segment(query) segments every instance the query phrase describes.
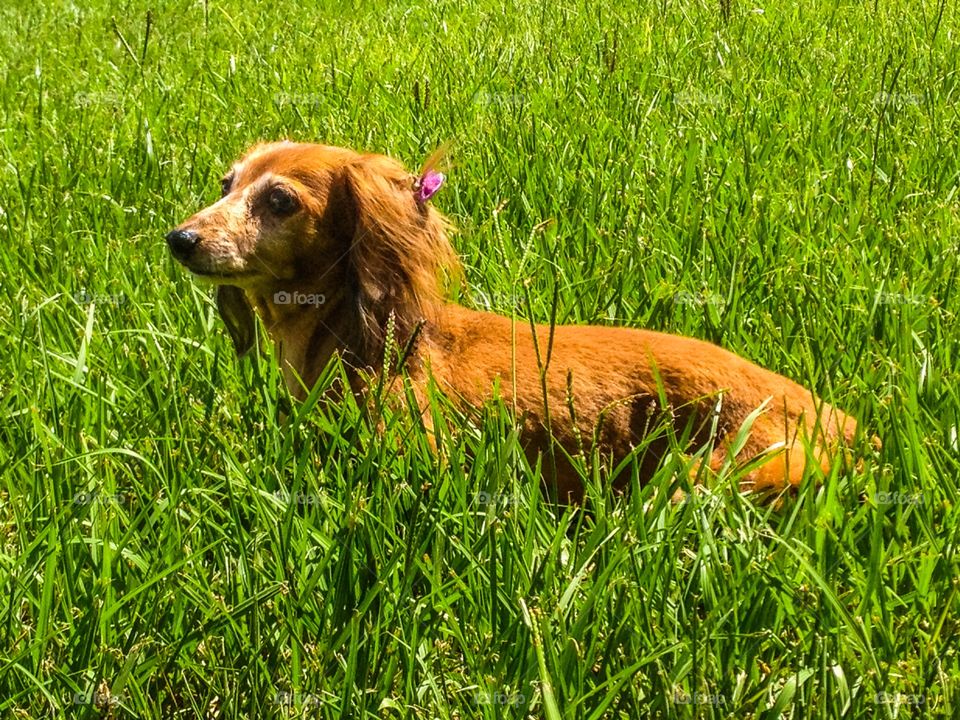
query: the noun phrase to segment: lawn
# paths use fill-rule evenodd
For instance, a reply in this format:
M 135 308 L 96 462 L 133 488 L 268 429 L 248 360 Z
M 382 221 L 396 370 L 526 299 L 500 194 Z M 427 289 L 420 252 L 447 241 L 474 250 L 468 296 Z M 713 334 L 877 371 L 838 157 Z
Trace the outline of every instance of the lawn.
M 762 718 L 951 717 L 960 704 L 960 445 L 960 275 L 960 11 L 955 3 L 908 0 L 884 2 L 648 2 L 295 2 L 47 3 L 7 0 L 0 9 L 0 713 L 13 718 Z M 605 489 L 603 463 L 584 462 L 588 499 L 582 507 L 558 507 L 540 492 L 537 470 L 526 465 L 511 414 L 495 403 L 463 418 L 436 400 L 442 428 L 436 454 L 412 414 L 396 408 L 378 419 L 355 402 L 290 404 L 271 353 L 238 362 L 206 288 L 171 261 L 162 237 L 171 227 L 218 196 L 220 174 L 254 141 L 287 137 L 386 153 L 414 168 L 448 141 L 448 182 L 433 202 L 454 221 L 468 280 L 459 301 L 527 320 L 642 326 L 706 338 L 811 387 L 883 439 L 857 469 L 809 479 L 793 499 L 771 505 L 737 494 L 735 475 L 710 477 L 711 490 L 671 504 L 692 459 L 674 452 L 650 484 L 621 497 Z

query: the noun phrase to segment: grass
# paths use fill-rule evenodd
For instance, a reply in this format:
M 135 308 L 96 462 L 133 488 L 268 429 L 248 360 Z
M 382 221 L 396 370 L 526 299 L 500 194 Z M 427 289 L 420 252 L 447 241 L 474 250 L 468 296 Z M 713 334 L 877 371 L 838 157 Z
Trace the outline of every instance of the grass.
M 960 705 L 958 515 L 958 281 L 960 88 L 957 7 L 947 2 L 753 3 L 420 2 L 320 3 L 105 3 L 86 6 L 13 2 L 0 7 L 0 597 L 0 713 L 7 717 L 696 718 L 948 717 Z M 280 421 L 280 376 L 271 357 L 236 363 L 208 293 L 171 262 L 161 240 L 167 229 L 217 195 L 219 174 L 249 143 L 282 136 L 387 152 L 415 167 L 440 143 L 453 139 L 454 168 L 436 203 L 456 221 L 470 285 L 462 301 L 525 317 L 655 328 L 707 338 L 801 382 L 857 416 L 885 445 L 856 472 L 834 474 L 777 510 L 722 488 L 676 505 L 665 501 L 688 459 L 673 455 L 650 485 L 621 498 L 603 492 L 603 472 L 588 461 L 589 508 L 555 508 L 540 495 L 508 414 L 495 404 L 463 419 L 443 407 L 439 456 L 404 411 L 387 414 L 381 436 L 355 404 L 332 408 L 308 402 Z

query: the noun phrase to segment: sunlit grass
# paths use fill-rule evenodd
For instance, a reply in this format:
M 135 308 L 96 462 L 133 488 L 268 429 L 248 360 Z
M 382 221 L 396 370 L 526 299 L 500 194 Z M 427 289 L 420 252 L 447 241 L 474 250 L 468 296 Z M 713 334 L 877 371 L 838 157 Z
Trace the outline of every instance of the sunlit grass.
M 958 15 L 948 2 L 733 4 L 726 23 L 718 2 L 633 4 L 432 2 L 307 5 L 280 0 L 262 7 L 234 2 L 68 6 L 16 3 L 0 8 L 0 352 L 0 589 L 0 714 L 26 718 L 68 717 L 689 718 L 949 717 L 958 695 L 958 356 Z M 448 183 L 434 201 L 461 228 L 454 240 L 468 267 L 463 303 L 537 319 L 576 323 L 617 323 L 707 338 L 803 383 L 858 417 L 885 445 L 856 472 L 835 473 L 778 508 L 736 495 L 734 475 L 711 479 L 712 491 L 668 502 L 690 469 L 690 458 L 672 454 L 652 483 L 623 497 L 609 495 L 599 465 L 584 457 L 588 506 L 558 509 L 541 494 L 508 412 L 495 403 L 464 419 L 436 400 L 436 453 L 419 423 L 401 408 L 376 417 L 355 403 L 290 405 L 271 356 L 236 362 L 208 294 L 168 258 L 162 234 L 215 196 L 223 169 L 254 141 L 281 136 L 386 152 L 416 168 L 439 144 L 453 139 Z

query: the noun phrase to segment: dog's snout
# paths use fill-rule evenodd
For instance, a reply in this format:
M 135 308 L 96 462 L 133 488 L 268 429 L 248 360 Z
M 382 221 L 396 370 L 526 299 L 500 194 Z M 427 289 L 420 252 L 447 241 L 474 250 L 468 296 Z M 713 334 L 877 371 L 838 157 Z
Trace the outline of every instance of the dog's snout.
M 182 257 L 190 254 L 190 253 L 198 243 L 200 238 L 198 234 L 191 230 L 175 229 L 166 234 L 166 241 L 172 252 L 176 255 Z

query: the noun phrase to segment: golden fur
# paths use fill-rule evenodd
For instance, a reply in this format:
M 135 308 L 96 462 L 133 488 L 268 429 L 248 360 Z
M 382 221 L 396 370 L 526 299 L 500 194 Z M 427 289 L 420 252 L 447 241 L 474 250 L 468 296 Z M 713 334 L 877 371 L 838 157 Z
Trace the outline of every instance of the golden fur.
M 414 200 L 415 177 L 390 158 L 326 146 L 280 142 L 254 146 L 225 177 L 224 198 L 185 221 L 167 237 L 176 256 L 189 270 L 218 284 L 218 306 L 240 355 L 251 349 L 256 311 L 276 345 L 289 389 L 302 398 L 335 353 L 341 355 L 357 383 L 382 369 L 386 329 L 392 322 L 399 347 L 412 341 L 408 368 L 421 400 L 429 377 L 463 409 L 482 405 L 499 385 L 500 396 L 519 413 L 527 452 L 546 456 L 550 433 L 567 453 L 574 454 L 595 437 L 603 453 L 619 461 L 666 415 L 680 431 L 693 429 L 691 449 L 715 441 L 710 466 L 717 470 L 726 460 L 738 431 L 751 412 L 763 407 L 735 461 L 741 464 L 766 455 L 744 475 L 745 488 L 778 490 L 799 484 L 806 464 L 805 438 L 818 465 L 826 472 L 853 436 L 857 423 L 794 382 L 712 344 L 695 339 L 636 329 L 586 326 L 535 326 L 447 302 L 442 278 L 460 274 L 460 263 L 448 239 L 447 222 L 433 207 Z M 581 492 L 577 474 L 559 451 L 554 472 L 560 497 L 575 499 Z M 668 445 L 662 438 L 653 441 L 641 465 L 641 475 L 648 478 Z

